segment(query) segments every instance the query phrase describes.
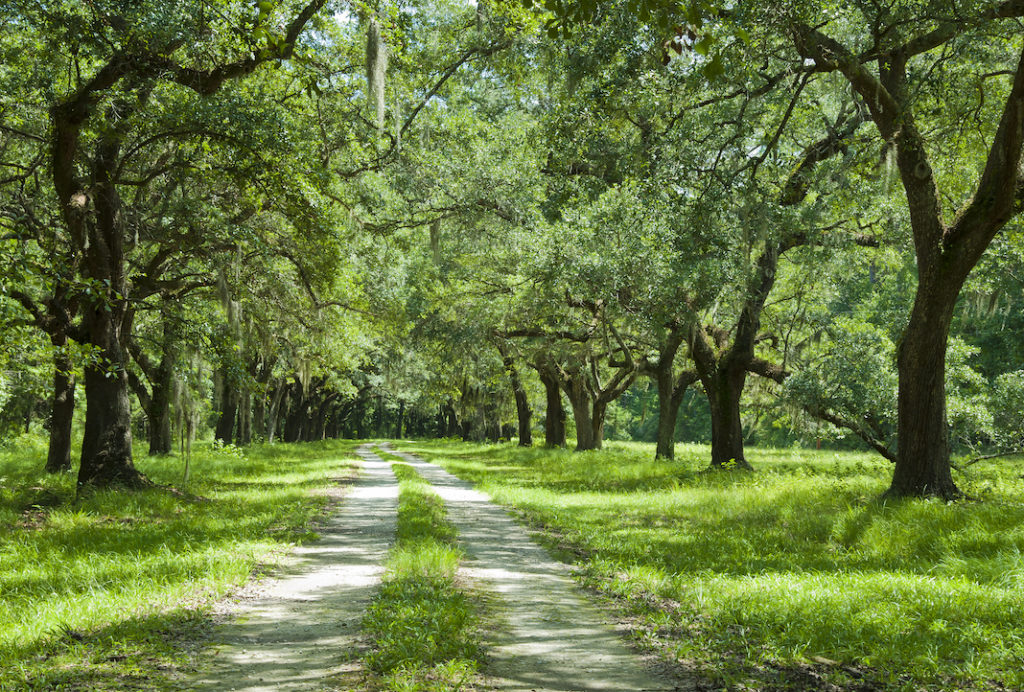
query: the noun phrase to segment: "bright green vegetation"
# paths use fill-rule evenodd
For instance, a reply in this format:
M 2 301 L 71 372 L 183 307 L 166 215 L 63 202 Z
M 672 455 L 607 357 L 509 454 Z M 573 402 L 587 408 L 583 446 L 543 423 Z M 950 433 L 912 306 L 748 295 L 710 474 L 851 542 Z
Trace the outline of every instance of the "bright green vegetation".
M 728 686 L 753 678 L 755 688 L 767 684 L 798 689 L 815 688 L 818 674 L 839 685 L 867 683 L 889 689 L 1021 688 L 1024 683 L 1024 485 L 1020 458 L 972 466 L 956 482 L 983 502 L 908 501 L 881 503 L 891 466 L 871 455 L 802 450 L 751 450 L 758 472 L 706 472 L 707 448 L 682 446 L 676 462 L 652 461 L 648 445 L 612 444 L 605 451 L 581 453 L 500 446 L 424 443 L 409 447 L 474 482 L 548 532 L 554 544 L 579 561 L 584 583 L 617 600 L 639 623 L 634 633 L 645 644 L 698 669 L 702 674 Z
M 462 554 L 456 546 L 456 530 L 447 520 L 443 503 L 430 487 L 408 464 L 394 464 L 393 468 L 400 482 L 397 541 L 387 560 L 387 572 L 381 590 L 366 614 L 363 625 L 372 640 L 372 650 L 367 656 L 367 666 L 381 677 L 381 688 L 396 692 L 466 690 L 475 676 L 482 654 L 478 633 L 478 607 L 456 581 L 456 573 Z
M 42 474 L 46 444 L 26 436 L 4 446 L 0 459 L 0 689 L 135 689 L 168 685 L 169 671 L 189 665 L 189 656 L 209 626 L 210 604 L 274 561 L 289 544 L 316 536 L 311 526 L 325 508 L 328 498 L 319 491 L 352 469 L 351 442 L 339 442 L 238 448 L 201 445 L 193 456 L 191 481 L 181 488 L 182 462 L 178 457 L 142 458 L 138 465 L 158 486 L 142 491 L 99 490 L 75 501 L 73 476 Z

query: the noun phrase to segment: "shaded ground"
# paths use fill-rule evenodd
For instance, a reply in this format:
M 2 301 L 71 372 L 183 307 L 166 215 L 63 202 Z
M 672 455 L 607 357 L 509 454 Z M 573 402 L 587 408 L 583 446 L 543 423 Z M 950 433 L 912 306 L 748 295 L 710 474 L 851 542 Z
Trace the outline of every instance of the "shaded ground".
M 326 679 L 346 670 L 345 653 L 356 650 L 360 621 L 382 575 L 382 562 L 394 538 L 397 506 L 397 484 L 388 464 L 369 452 L 365 446 L 356 450 L 365 461 L 360 475 L 346 493 L 340 511 L 321 528 L 319 541 L 297 548 L 293 560 L 281 575 L 257 584 L 228 609 L 233 620 L 219 628 L 215 636 L 216 651 L 209 665 L 186 686 L 190 689 L 255 691 L 331 689 Z

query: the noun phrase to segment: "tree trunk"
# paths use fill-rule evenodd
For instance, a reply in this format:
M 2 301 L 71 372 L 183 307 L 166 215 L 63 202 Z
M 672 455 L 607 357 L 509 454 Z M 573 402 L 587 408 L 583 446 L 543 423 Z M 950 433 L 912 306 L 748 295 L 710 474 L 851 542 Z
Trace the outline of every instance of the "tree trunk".
M 265 438 L 267 411 L 266 403 L 267 399 L 266 391 L 264 387 L 265 383 L 261 383 L 254 394 L 253 399 L 253 420 L 251 426 L 254 435 L 258 439 L 261 437 Z
M 712 468 L 724 468 L 732 464 L 744 470 L 753 470 L 745 458 L 743 443 L 740 410 L 740 403 L 747 372 L 745 368 L 737 368 L 731 369 L 724 365 L 712 375 L 702 380 L 708 399 L 711 413 L 712 433 Z
M 499 415 L 499 408 L 495 400 L 495 395 L 492 393 L 485 394 L 487 401 L 484 407 L 483 412 L 485 420 L 485 436 L 488 441 L 494 443 L 498 443 L 501 438 L 501 423 Z
M 545 421 L 545 447 L 566 447 L 566 414 L 563 403 L 561 391 L 556 374 L 544 369 L 539 369 L 538 373 L 545 388 L 546 398 Z
M 288 390 L 288 388 L 284 382 L 280 382 L 275 388 L 270 407 L 269 413 L 267 418 L 266 439 L 268 443 L 272 443 L 276 435 L 280 414 L 281 404 Z
M 532 446 L 532 412 L 527 394 L 511 351 L 506 344 L 500 340 L 496 343 L 503 360 L 513 393 L 517 411 L 518 425 L 519 446 L 526 447 Z
M 520 380 L 518 388 L 514 388 L 514 393 L 517 413 L 518 427 L 518 445 L 521 447 L 531 447 L 533 443 L 532 438 L 532 412 L 526 392 Z
M 252 440 L 252 394 L 251 390 L 248 386 L 243 389 L 239 398 L 238 421 L 237 441 L 240 446 L 245 446 L 250 444 Z
M 946 415 L 945 366 L 948 334 L 955 304 L 960 288 L 954 278 L 942 273 L 921 271 L 921 277 L 913 309 L 898 352 L 898 366 L 899 380 L 897 457 L 892 482 L 887 494 L 893 496 L 934 496 L 951 499 L 962 495 L 951 477 L 949 432 Z
M 404 400 L 400 400 L 399 405 L 399 410 L 397 415 L 396 432 L 396 439 L 403 439 L 403 430 L 405 422 L 405 409 L 406 405 Z
M 234 382 L 225 373 L 222 377 L 223 386 L 221 400 L 221 412 L 215 430 L 215 438 L 226 444 L 232 444 L 238 405 L 238 393 Z
M 672 460 L 674 455 L 675 431 L 679 408 L 682 397 L 673 397 L 673 382 L 670 369 L 662 369 L 657 375 L 656 380 L 658 392 L 658 424 L 656 454 L 656 458 Z
M 570 377 L 568 381 L 563 383 L 564 388 L 572 409 L 576 428 L 576 435 L 577 441 L 575 451 L 583 451 L 596 449 L 595 429 L 593 416 L 592 399 L 586 388 L 585 376 L 581 374 L 576 374 Z
M 51 338 L 56 349 L 54 356 L 54 378 L 52 408 L 50 424 L 48 455 L 45 470 L 50 473 L 71 471 L 71 450 L 75 387 L 75 376 L 72 370 L 73 365 L 63 348 L 67 342 L 66 336 L 59 334 Z
M 172 367 L 163 368 L 165 364 L 161 363 L 159 381 L 152 383 L 152 392 L 150 400 L 150 409 L 146 411 L 148 420 L 149 455 L 163 455 L 172 453 L 173 443 L 171 431 L 171 399 L 173 391 L 173 371 Z
M 605 419 L 608 406 L 608 403 L 601 401 L 595 401 L 592 406 L 592 427 L 593 449 L 602 449 L 603 445 Z
M 297 379 L 291 386 L 293 405 L 286 418 L 283 438 L 285 442 L 293 443 L 302 440 L 304 425 L 307 421 L 310 402 L 305 392 L 305 387 Z
M 99 359 L 85 368 L 86 415 L 78 482 L 78 486 L 108 487 L 118 485 L 137 488 L 146 485 L 145 479 L 134 466 L 132 453 L 131 410 L 125 356 L 121 341 L 121 328 L 126 316 L 123 302 L 114 300 L 112 305 L 90 305 L 85 312 L 90 343 L 98 348 Z
M 460 435 L 461 425 L 456 407 L 453 400 L 450 397 L 445 404 L 446 416 L 446 426 L 441 436 L 451 438 Z

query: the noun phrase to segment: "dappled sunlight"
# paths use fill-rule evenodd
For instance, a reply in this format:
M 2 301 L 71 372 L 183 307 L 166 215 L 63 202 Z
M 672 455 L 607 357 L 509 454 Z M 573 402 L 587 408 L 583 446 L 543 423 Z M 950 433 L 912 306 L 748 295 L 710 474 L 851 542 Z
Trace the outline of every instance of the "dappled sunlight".
M 634 653 L 620 641 L 602 613 L 578 594 L 566 566 L 552 559 L 505 512 L 488 501 L 488 496 L 435 466 L 398 451 L 403 460 L 418 469 L 448 505 L 451 520 L 458 526 L 460 539 L 469 559 L 462 572 L 502 598 L 499 631 L 491 633 L 487 672 L 501 690 L 527 691 L 668 690 L 675 686 L 640 669 Z
M 273 455 L 264 455 L 267 446 L 249 448 L 247 460 L 196 447 L 193 480 L 183 491 L 161 486 L 137 492 L 97 491 L 75 501 L 73 475 L 44 476 L 36 459 L 15 457 L 4 460 L 6 481 L 0 487 L 0 669 L 0 687 L 9 684 L 6 675 L 17 675 L 44 687 L 58 673 L 50 665 L 36 674 L 34 661 L 46 662 L 23 652 L 46 650 L 67 626 L 90 642 L 95 633 L 114 627 L 132 617 L 148 617 L 184 603 L 201 610 L 227 591 L 246 581 L 260 562 L 275 559 L 272 553 L 307 535 L 309 524 L 329 499 L 310 492 L 348 474 L 352 466 L 351 443 L 332 443 L 317 450 L 318 459 L 298 445 L 275 445 Z M 139 465 L 155 482 L 180 483 L 180 460 L 174 457 L 139 458 Z M 43 496 L 42 488 L 54 503 L 31 509 L 27 504 Z M 335 559 L 326 554 L 304 556 L 298 559 Z M 13 660 L 21 661 L 18 668 L 6 667 Z M 275 482 L 265 484 L 268 470 Z M 22 485 L 7 484 L 16 477 Z M 84 669 L 75 674 L 87 680 Z
M 751 450 L 755 474 L 704 472 L 702 448 L 681 449 L 677 463 L 635 459 L 636 444 L 589 454 L 584 464 L 573 453 L 468 445 L 437 446 L 431 457 L 477 483 L 497 500 L 524 513 L 551 545 L 579 563 L 583 582 L 613 596 L 646 624 L 637 632 L 642 640 L 702 666 L 711 675 L 720 665 L 745 666 L 825 657 L 885 681 L 897 671 L 936 680 L 953 664 L 961 671 L 1000 670 L 1005 681 L 1018 681 L 1021 643 L 1008 636 L 1007 624 L 1024 617 L 1024 507 L 1019 479 L 987 468 L 976 469 L 973 477 L 998 494 L 987 502 L 880 501 L 891 467 L 864 454 L 787 450 Z M 497 571 L 493 579 L 514 584 L 530 576 Z M 509 555 L 514 546 L 495 546 L 495 555 Z M 402 448 L 425 449 L 432 445 L 414 443 Z

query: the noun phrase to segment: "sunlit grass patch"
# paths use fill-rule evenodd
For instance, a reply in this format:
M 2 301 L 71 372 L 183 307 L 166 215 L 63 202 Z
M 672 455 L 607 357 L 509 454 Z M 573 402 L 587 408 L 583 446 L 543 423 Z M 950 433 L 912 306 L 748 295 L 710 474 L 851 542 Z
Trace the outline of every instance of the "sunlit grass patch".
M 629 443 L 579 455 L 561 450 L 520 450 L 512 446 L 419 443 L 405 446 L 480 484 L 498 501 L 515 508 L 528 521 L 547 530 L 553 544 L 579 562 L 584 582 L 619 601 L 637 620 L 636 635 L 645 643 L 691 666 L 723 686 L 749 684 L 776 689 L 807 689 L 813 679 L 854 689 L 873 686 L 888 689 L 1021 689 L 1024 685 L 1024 487 L 1020 461 L 975 466 L 957 482 L 984 500 L 947 504 L 936 500 L 881 502 L 892 466 L 868 454 L 797 450 L 749 450 L 756 474 L 706 472 L 707 448 L 681 445 L 675 462 L 653 461 L 653 448 Z
M 386 573 L 381 589 L 364 618 L 363 627 L 370 639 L 370 650 L 366 656 L 367 667 L 378 675 L 381 688 L 391 691 L 425 692 L 467 689 L 473 684 L 482 655 L 479 639 L 478 605 L 457 583 L 456 574 L 462 555 L 456 544 L 457 533 L 447 518 L 443 503 L 426 482 L 407 464 L 392 464 L 400 483 L 397 540 L 386 561 Z
M 314 492 L 349 474 L 354 464 L 350 443 L 323 444 L 256 446 L 244 451 L 201 445 L 195 451 L 190 483 L 181 486 L 183 464 L 179 457 L 139 458 L 136 465 L 158 485 L 142 491 L 95 491 L 76 500 L 73 475 L 50 476 L 41 472 L 45 455 L 20 444 L 7 446 L 0 454 L 0 606 L 0 689 L 121 689 L 135 675 L 157 686 L 173 668 L 189 665 L 177 632 L 184 622 L 190 631 L 201 629 L 213 601 L 240 584 L 294 542 L 314 537 L 312 523 L 329 502 L 326 494 Z

